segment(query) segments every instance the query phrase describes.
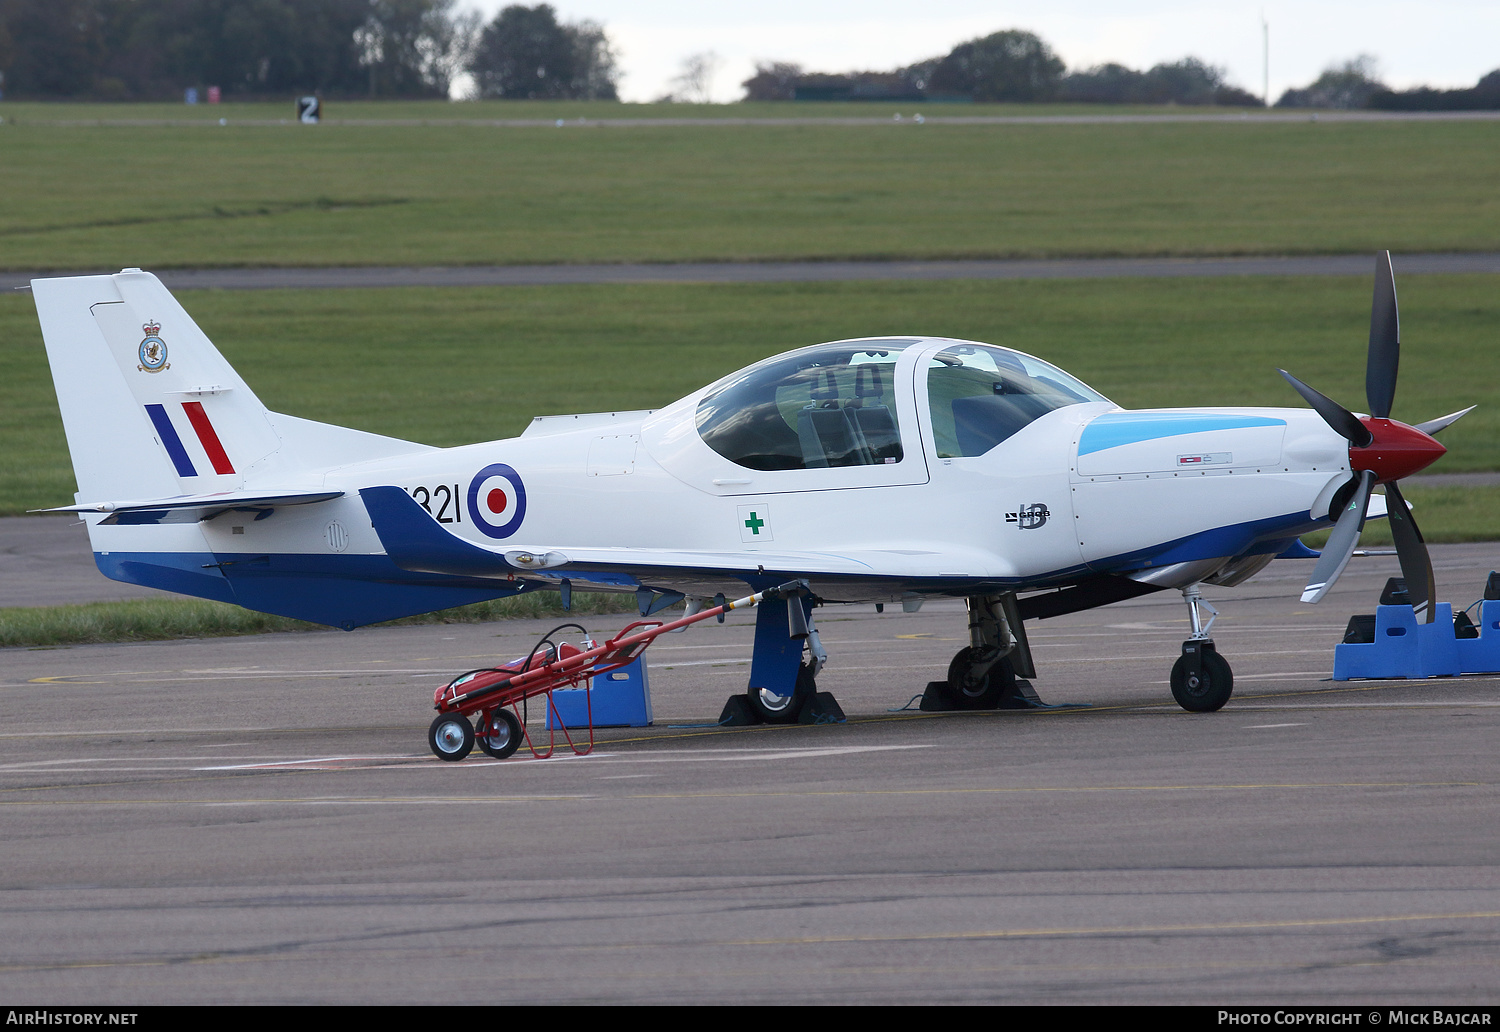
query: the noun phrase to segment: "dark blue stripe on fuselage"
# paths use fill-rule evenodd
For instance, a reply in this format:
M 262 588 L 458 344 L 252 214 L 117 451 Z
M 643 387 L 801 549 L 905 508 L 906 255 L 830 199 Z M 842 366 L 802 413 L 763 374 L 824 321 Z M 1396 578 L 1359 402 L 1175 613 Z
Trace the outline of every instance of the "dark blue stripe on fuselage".
M 384 555 L 226 554 L 183 552 L 113 552 L 95 552 L 96 566 L 110 579 L 238 604 L 246 608 L 345 629 L 517 594 L 537 587 L 534 583 L 416 574 L 400 570 Z
M 147 404 L 145 407 L 159 435 L 161 442 L 168 453 L 180 477 L 197 477 L 196 470 L 167 414 L 162 404 Z
M 1163 543 L 1089 562 L 1089 567 L 1100 572 L 1123 574 L 1147 568 L 1211 558 L 1281 552 L 1300 535 L 1329 527 L 1328 521 L 1317 521 L 1306 512 L 1249 521 L 1211 529 Z

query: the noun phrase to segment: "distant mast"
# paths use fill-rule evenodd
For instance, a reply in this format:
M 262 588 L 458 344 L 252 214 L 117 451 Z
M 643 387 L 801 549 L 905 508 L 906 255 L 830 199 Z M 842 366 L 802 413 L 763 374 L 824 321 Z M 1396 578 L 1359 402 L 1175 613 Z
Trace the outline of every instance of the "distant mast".
M 1261 18 L 1263 33 L 1263 101 L 1266 107 L 1270 107 L 1269 96 L 1269 25 L 1262 10 Z

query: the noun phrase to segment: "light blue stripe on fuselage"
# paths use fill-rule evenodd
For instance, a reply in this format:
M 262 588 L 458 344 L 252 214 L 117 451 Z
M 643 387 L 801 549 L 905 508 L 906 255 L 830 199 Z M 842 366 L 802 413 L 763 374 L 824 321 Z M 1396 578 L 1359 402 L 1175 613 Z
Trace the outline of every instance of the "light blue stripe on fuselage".
M 1102 415 L 1085 427 L 1079 441 L 1079 456 L 1112 448 L 1144 441 L 1208 431 L 1286 425 L 1285 420 L 1279 418 L 1209 413 L 1154 413 L 1121 412 Z

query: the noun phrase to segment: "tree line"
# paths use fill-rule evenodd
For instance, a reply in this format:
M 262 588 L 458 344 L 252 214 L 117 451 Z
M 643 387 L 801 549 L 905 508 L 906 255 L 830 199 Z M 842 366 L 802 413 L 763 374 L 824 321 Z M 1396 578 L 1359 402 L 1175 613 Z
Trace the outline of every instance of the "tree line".
M 793 63 L 758 63 L 756 75 L 743 83 L 747 100 L 877 100 L 1019 102 L 1054 101 L 1104 103 L 1261 105 L 1261 99 L 1226 82 L 1223 71 L 1191 57 L 1172 63 L 1162 63 L 1142 73 L 1114 63 L 1070 72 L 1045 41 L 1031 32 L 1010 29 L 958 44 L 948 54 L 889 71 L 836 74 L 809 73 Z
M 594 22 L 563 23 L 549 4 L 508 6 L 486 25 L 477 13 L 457 11 L 456 0 L 0 0 L 0 95 L 14 98 L 173 99 L 189 88 L 218 87 L 224 97 L 267 97 L 310 92 L 335 97 L 448 98 L 460 76 L 468 74 L 478 97 L 510 99 L 618 99 L 618 54 L 603 27 Z M 763 61 L 743 84 L 746 101 L 839 100 L 1062 102 L 1261 106 L 1263 99 L 1227 82 L 1223 70 L 1191 57 L 1139 71 L 1113 63 L 1070 71 L 1040 36 L 1021 30 L 1006 30 L 958 44 L 946 54 L 892 70 L 837 73 L 810 72 L 795 64 Z M 1500 69 L 1469 89 L 1392 91 L 1377 78 L 1372 58 L 1362 57 L 1329 69 L 1307 87 L 1286 90 L 1276 106 L 1428 110 L 1500 107 Z M 681 95 L 706 99 L 712 66 L 690 67 L 699 55 L 684 64 Z
M 337 97 L 448 98 L 459 74 L 470 73 L 481 97 L 617 99 L 617 58 L 602 27 L 593 22 L 561 23 L 551 5 L 505 7 L 487 26 L 476 13 L 455 11 L 455 0 L 0 0 L 0 89 L 7 98 L 180 99 L 188 88 L 218 87 L 224 97 L 246 98 L 308 92 Z
M 1374 58 L 1366 54 L 1327 69 L 1308 87 L 1288 89 L 1277 102 L 1277 107 L 1430 111 L 1453 110 L 1500 110 L 1500 68 L 1480 78 L 1474 87 L 1449 90 L 1439 90 L 1424 86 L 1402 91 L 1392 90 L 1379 79 Z
M 865 71 L 836 74 L 809 72 L 796 63 L 758 62 L 755 75 L 743 83 L 747 100 L 850 100 L 1052 102 L 1264 106 L 1264 99 L 1227 82 L 1224 71 L 1192 57 L 1138 71 L 1113 62 L 1070 72 L 1043 39 L 1028 31 L 1007 30 L 959 44 L 946 55 L 888 71 Z M 1358 108 L 1409 110 L 1500 109 L 1500 68 L 1483 77 L 1474 88 L 1441 91 L 1427 87 L 1395 92 L 1377 78 L 1374 59 L 1364 56 L 1331 68 L 1306 87 L 1287 89 L 1276 102 L 1277 107 Z

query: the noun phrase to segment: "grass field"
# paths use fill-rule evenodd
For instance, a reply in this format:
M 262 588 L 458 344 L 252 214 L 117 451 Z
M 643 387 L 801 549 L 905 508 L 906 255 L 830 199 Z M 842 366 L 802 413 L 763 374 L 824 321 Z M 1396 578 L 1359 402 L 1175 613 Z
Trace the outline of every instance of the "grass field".
M 434 124 L 533 121 L 586 121 L 692 120 L 891 119 L 897 113 L 908 119 L 921 112 L 925 118 L 1010 117 L 1146 114 L 1233 116 L 1246 109 L 1215 107 L 1186 108 L 1160 105 L 949 103 L 875 102 L 747 102 L 724 104 L 668 104 L 541 100 L 516 101 L 366 100 L 334 100 L 323 101 L 322 124 L 331 125 L 420 122 Z M 137 124 L 148 122 L 215 124 L 222 118 L 231 123 L 292 123 L 296 119 L 294 98 L 279 101 L 229 101 L 220 105 L 144 102 L 9 101 L 0 105 L 0 114 L 7 122 L 23 124 Z
M 460 125 L 372 124 L 280 125 L 291 106 L 18 105 L 0 104 L 0 267 L 21 270 L 254 265 L 439 264 L 746 259 L 1302 253 L 1500 250 L 1500 122 L 1281 122 L 1054 125 L 723 125 L 588 129 L 575 123 L 605 108 L 612 116 L 882 115 L 881 106 L 379 105 L 358 112 L 389 120 L 470 117 Z M 494 127 L 483 119 L 547 116 L 571 118 L 566 129 Z M 171 125 L 86 125 L 94 117 L 179 119 Z
M 617 285 L 460 289 L 415 288 L 335 291 L 182 292 L 181 301 L 271 409 L 441 446 L 515 436 L 535 414 L 658 407 L 749 362 L 792 347 L 846 337 L 913 332 L 994 341 L 1054 360 L 1126 407 L 1202 405 L 1301 405 L 1275 370 L 1280 365 L 1352 408 L 1362 408 L 1370 287 L 1365 279 L 1247 277 L 1219 279 L 717 285 Z M 1395 416 L 1416 422 L 1478 402 L 1480 408 L 1442 435 L 1450 453 L 1432 472 L 1500 469 L 1500 358 L 1500 277 L 1409 276 L 1399 280 L 1405 346 Z M 30 295 L 18 293 L 0 300 L 0 513 L 67 504 L 75 487 Z
M 58 606 L 0 608 L 0 648 L 41 647 L 107 642 L 167 640 L 194 637 L 222 637 L 286 631 L 328 631 L 327 627 L 248 610 L 236 605 L 195 598 L 147 599 Z M 558 593 L 541 591 L 393 621 L 377 626 L 396 626 L 488 622 L 501 619 L 555 617 L 636 612 L 635 596 L 628 594 L 575 593 L 571 610 L 563 610 Z

